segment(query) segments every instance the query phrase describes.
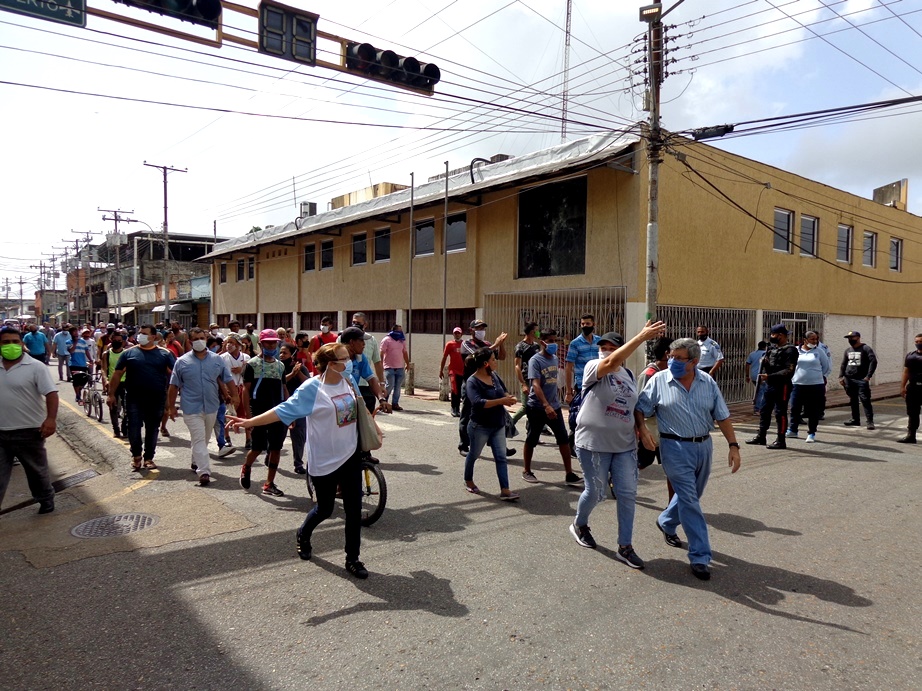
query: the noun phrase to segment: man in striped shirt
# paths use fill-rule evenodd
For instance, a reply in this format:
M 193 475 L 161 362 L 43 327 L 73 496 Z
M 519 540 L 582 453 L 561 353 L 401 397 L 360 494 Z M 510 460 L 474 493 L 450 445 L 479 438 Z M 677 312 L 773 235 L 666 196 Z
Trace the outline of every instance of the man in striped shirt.
M 682 544 L 676 533 L 677 526 L 683 525 L 688 539 L 688 555 L 693 575 L 702 580 L 710 579 L 709 563 L 712 558 L 706 522 L 699 502 L 710 476 L 713 448 L 710 432 L 715 420 L 729 445 L 729 465 L 733 474 L 740 468 L 740 453 L 734 429 L 729 419 L 729 411 L 718 387 L 711 376 L 697 368 L 701 353 L 698 343 L 694 339 L 684 338 L 671 343 L 667 370 L 659 372 L 650 379 L 640 396 L 634 412 L 643 445 L 650 449 L 654 448 L 653 439 L 643 422 L 644 417 L 656 416 L 659 433 L 663 468 L 676 493 L 657 520 L 657 526 L 670 546 L 681 548 Z

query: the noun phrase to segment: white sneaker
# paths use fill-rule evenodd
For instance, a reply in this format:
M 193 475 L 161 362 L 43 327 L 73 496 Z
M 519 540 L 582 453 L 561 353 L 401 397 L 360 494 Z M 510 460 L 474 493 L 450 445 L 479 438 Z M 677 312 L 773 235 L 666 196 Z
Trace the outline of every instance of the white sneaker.
M 222 458 L 226 457 L 235 452 L 235 448 L 230 445 L 226 445 L 220 449 L 218 453 L 218 457 Z
M 797 432 L 789 428 L 786 432 L 785 437 L 788 438 L 797 438 L 798 434 Z
M 815 443 L 815 434 L 808 434 L 806 438 L 805 443 Z

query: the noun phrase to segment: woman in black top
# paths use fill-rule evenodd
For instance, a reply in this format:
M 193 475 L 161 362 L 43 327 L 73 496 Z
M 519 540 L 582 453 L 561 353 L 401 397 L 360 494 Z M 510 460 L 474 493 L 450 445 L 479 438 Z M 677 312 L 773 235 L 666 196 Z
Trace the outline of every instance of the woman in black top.
M 470 447 L 466 457 L 464 477 L 467 491 L 474 494 L 481 493 L 473 480 L 473 473 L 475 461 L 488 442 L 492 450 L 501 491 L 501 499 L 509 501 L 518 500 L 519 494 L 510 491 L 506 458 L 505 417 L 505 405 L 515 405 L 517 398 L 509 394 L 499 376 L 492 371 L 497 366 L 494 352 L 488 348 L 481 348 L 467 358 L 468 365 L 477 370 L 468 379 L 466 385 L 466 396 L 472 407 L 472 413 L 468 428 Z
M 279 358 L 285 368 L 285 381 L 289 396 L 308 378 L 300 362 L 293 357 L 295 347 L 287 344 L 281 344 Z M 303 458 L 303 454 L 306 441 L 307 423 L 306 418 L 301 417 L 295 420 L 289 428 L 289 434 L 291 439 L 295 474 L 306 474 Z

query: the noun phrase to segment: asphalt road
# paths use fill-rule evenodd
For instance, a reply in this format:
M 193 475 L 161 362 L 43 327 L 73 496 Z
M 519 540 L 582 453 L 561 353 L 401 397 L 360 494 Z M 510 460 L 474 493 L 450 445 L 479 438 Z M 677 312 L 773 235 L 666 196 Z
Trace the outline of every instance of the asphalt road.
M 844 410 L 830 410 L 814 445 L 793 441 L 785 452 L 743 446 L 743 470 L 731 476 L 721 443 L 704 503 L 715 553 L 711 582 L 693 579 L 683 552 L 665 545 L 653 522 L 666 499 L 665 482 L 658 465 L 642 471 L 633 544 L 648 566 L 639 573 L 616 561 L 616 503 L 606 500 L 591 516 L 599 550 L 582 549 L 568 533 L 579 492 L 563 485 L 563 472 L 555 448 L 542 444 L 533 467 L 542 484 L 528 485 L 520 479 L 521 440 L 510 466 L 512 488 L 523 495 L 518 505 L 501 502 L 491 461 L 480 460 L 475 476 L 484 496 L 465 493 L 455 425 L 447 404 L 404 397 L 405 412 L 388 417 L 385 447 L 379 453 L 389 486 L 388 507 L 379 523 L 363 531 L 363 558 L 372 574 L 366 582 L 353 579 L 343 569 L 343 525 L 340 510 L 314 534 L 314 559 L 304 563 L 295 556 L 294 531 L 311 505 L 302 478 L 291 473 L 290 448 L 282 454 L 281 500 L 259 495 L 260 466 L 248 493 L 236 485 L 242 453 L 213 461 L 216 483 L 199 489 L 189 468 L 187 433 L 182 422 L 171 423 L 172 436 L 158 451 L 159 473 L 130 473 L 128 450 L 103 427 L 64 405 L 60 436 L 48 444 L 53 468 L 64 477 L 92 465 L 101 475 L 58 495 L 58 512 L 38 517 L 33 506 L 0 517 L 0 581 L 4 595 L 0 631 L 0 687 L 7 689 L 247 689 L 436 688 L 440 689 L 653 688 L 918 689 L 922 684 L 917 576 L 922 566 L 919 531 L 922 448 L 895 444 L 906 423 L 900 400 L 877 402 L 877 431 L 843 428 Z M 124 537 L 77 540 L 68 531 L 83 519 L 130 510 L 159 516 L 157 525 Z M 740 425 L 740 439 L 751 437 L 752 425 Z

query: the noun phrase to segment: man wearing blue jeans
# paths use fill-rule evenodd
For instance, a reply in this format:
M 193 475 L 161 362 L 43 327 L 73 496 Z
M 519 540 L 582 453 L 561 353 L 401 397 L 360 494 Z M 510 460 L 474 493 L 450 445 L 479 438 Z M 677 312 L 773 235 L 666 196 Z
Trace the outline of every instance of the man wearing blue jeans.
M 709 580 L 710 574 L 709 563 L 712 557 L 706 521 L 699 502 L 710 475 L 713 449 L 710 434 L 715 420 L 729 445 L 729 465 L 733 474 L 740 468 L 740 452 L 726 404 L 718 387 L 710 375 L 697 369 L 701 349 L 694 339 L 684 338 L 671 343 L 668 371 L 654 376 L 641 393 L 635 411 L 642 442 L 651 449 L 652 437 L 643 422 L 644 417 L 656 416 L 660 439 L 662 466 L 676 493 L 657 520 L 657 526 L 670 546 L 681 548 L 682 544 L 676 533 L 679 524 L 683 525 L 688 541 L 688 555 L 693 575 L 700 580 Z

